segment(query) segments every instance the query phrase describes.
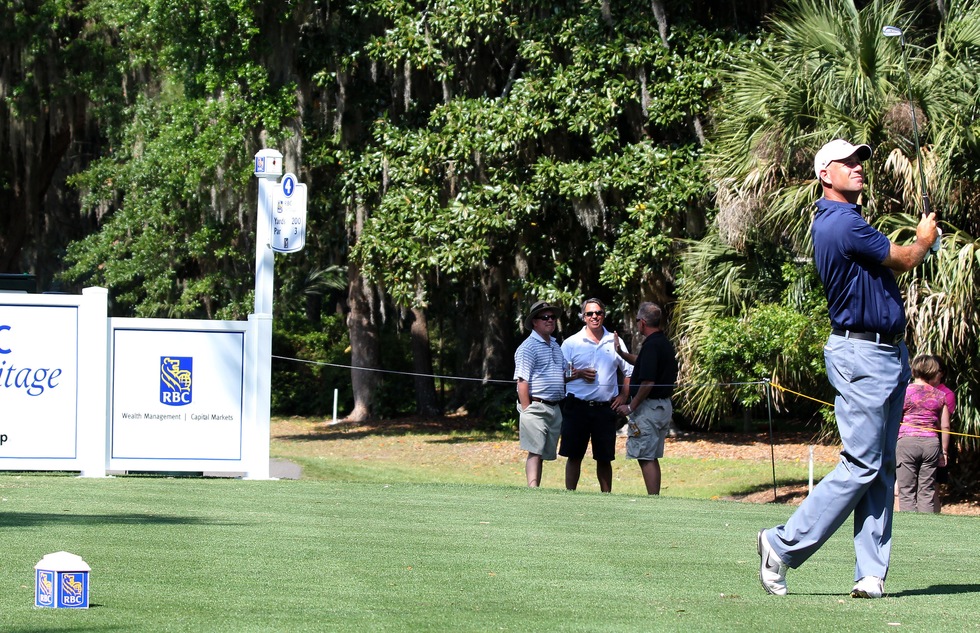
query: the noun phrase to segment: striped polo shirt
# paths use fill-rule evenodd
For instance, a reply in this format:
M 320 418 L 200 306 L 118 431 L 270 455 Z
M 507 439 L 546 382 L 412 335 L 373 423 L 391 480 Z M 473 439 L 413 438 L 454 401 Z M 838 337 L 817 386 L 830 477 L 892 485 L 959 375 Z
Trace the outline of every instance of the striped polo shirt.
M 565 395 L 564 373 L 565 361 L 560 347 L 553 336 L 546 340 L 533 330 L 515 352 L 515 365 L 514 380 L 523 379 L 529 383 L 531 397 L 552 401 L 562 400 Z

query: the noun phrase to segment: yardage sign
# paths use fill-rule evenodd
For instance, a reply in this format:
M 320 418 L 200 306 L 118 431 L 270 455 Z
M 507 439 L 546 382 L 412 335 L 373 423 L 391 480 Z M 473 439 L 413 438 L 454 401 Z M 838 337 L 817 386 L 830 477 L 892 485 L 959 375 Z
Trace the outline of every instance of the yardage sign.
M 272 213 L 273 221 L 272 248 L 275 252 L 288 253 L 300 251 L 305 245 L 307 206 L 307 185 L 298 182 L 296 176 L 291 173 L 287 173 L 274 191 L 272 198 Z

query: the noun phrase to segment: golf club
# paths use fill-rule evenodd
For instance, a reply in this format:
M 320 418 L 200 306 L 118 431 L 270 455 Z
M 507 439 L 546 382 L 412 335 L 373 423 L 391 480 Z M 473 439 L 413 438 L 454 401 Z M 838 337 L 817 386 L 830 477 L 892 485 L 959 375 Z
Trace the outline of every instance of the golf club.
M 931 211 L 930 199 L 926 189 L 926 185 L 916 116 L 913 100 L 911 78 L 908 68 L 904 34 L 900 28 L 893 26 L 884 26 L 881 33 L 886 37 L 899 37 L 903 67 L 907 82 L 909 104 L 917 162 L 920 180 L 920 190 L 923 203 L 923 214 L 928 215 Z M 932 252 L 939 252 L 941 236 L 941 231 L 932 248 Z

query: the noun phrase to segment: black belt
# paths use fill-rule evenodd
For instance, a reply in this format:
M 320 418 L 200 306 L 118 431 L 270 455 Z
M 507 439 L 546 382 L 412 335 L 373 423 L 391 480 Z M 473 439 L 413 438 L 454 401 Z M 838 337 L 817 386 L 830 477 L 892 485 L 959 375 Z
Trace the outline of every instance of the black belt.
M 602 401 L 588 400 L 582 399 L 570 394 L 568 397 L 569 401 L 581 403 L 586 406 L 593 407 L 608 407 L 611 401 Z
M 543 399 L 536 397 L 532 397 L 529 399 L 533 402 L 538 402 L 546 404 L 550 406 L 554 406 L 560 403 L 557 401 L 552 401 Z
M 892 346 L 896 346 L 904 340 L 904 334 L 886 334 L 874 332 L 859 332 L 834 328 L 832 331 L 832 335 L 853 339 L 868 341 Z

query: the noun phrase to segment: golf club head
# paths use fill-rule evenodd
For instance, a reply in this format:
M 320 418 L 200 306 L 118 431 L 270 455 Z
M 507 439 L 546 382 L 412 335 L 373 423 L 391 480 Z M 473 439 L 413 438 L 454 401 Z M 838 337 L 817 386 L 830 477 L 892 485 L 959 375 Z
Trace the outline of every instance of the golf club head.
M 899 28 L 894 26 L 884 26 L 882 29 L 882 34 L 886 37 L 899 37 L 904 39 L 903 35 L 903 31 Z

